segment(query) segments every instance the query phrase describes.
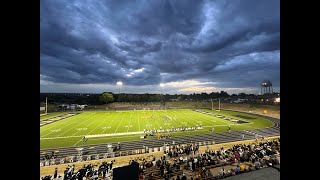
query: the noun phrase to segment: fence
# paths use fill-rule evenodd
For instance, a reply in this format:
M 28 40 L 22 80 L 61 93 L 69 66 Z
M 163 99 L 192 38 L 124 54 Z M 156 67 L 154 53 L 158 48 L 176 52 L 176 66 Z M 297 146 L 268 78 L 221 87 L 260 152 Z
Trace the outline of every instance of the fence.
M 146 147 L 142 149 L 130 150 L 123 151 L 109 152 L 94 154 L 87 155 L 83 155 L 82 151 L 79 151 L 77 155 L 71 155 L 67 157 L 51 159 L 41 160 L 40 163 L 40 167 L 42 166 L 46 166 L 63 164 L 68 163 L 81 162 L 95 160 L 111 158 L 123 156 L 134 155 L 139 154 L 143 154 L 155 152 L 162 152 L 167 151 L 173 148 L 174 147 L 181 146 L 185 146 L 188 144 L 182 144 L 178 145 L 174 144 L 176 145 L 165 145 L 160 147 L 156 147 L 152 148 Z M 203 141 L 205 142 L 189 143 L 189 145 L 191 144 L 201 146 L 212 145 L 216 143 L 213 141 Z

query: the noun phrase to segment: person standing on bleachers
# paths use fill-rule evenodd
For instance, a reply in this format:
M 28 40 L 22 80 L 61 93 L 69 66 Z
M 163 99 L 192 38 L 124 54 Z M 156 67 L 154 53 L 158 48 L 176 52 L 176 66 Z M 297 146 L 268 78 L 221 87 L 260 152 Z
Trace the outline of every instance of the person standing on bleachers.
M 181 179 L 182 180 L 187 180 L 187 178 L 185 174 L 184 173 Z
M 57 178 L 58 171 L 56 166 L 54 173 L 54 179 Z

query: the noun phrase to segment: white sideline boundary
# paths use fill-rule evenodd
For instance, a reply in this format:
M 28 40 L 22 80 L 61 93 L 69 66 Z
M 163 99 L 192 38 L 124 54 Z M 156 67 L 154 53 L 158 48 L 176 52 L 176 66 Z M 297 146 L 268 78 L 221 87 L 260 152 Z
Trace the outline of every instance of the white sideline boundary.
M 112 136 L 130 135 L 141 134 L 146 134 L 142 131 L 138 131 L 140 132 L 132 132 L 118 133 L 102 134 L 85 135 L 77 136 L 70 136 L 58 137 L 44 138 L 40 138 L 40 140 L 51 139 L 61 139 L 68 138 L 83 137 L 85 136 L 87 138 L 105 137 Z
M 142 134 L 146 134 L 142 131 L 137 131 L 139 132 L 131 132 L 117 133 L 103 134 L 87 135 L 84 137 L 89 138 L 104 137 L 110 136 L 114 136 L 129 135 Z
M 89 139 L 90 138 L 104 137 L 115 136 L 133 135 L 142 134 L 146 134 L 146 132 L 140 131 L 136 132 L 131 132 L 117 133 L 101 134 L 85 135 L 72 136 L 56 137 L 44 138 L 40 138 L 40 140 L 57 139 L 73 138 L 80 137 L 84 137 L 84 136 Z M 199 128 L 196 130 L 200 130 L 204 128 Z M 177 132 L 183 132 L 181 131 L 174 131 Z

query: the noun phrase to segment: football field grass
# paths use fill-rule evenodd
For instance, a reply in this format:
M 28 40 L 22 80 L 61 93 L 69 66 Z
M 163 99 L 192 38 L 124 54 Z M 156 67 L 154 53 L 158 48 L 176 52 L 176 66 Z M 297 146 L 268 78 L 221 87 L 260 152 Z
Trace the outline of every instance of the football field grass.
M 40 149 L 63 147 L 84 145 L 135 140 L 139 140 L 141 135 L 145 135 L 144 130 L 152 130 L 169 129 L 181 127 L 203 127 L 192 131 L 175 132 L 171 133 L 174 136 L 188 135 L 206 133 L 211 133 L 213 127 L 215 132 L 220 132 L 227 131 L 230 124 L 232 130 L 241 130 L 270 127 L 274 124 L 272 122 L 263 118 L 253 115 L 244 114 L 239 112 L 202 110 L 204 111 L 222 115 L 235 119 L 245 121 L 246 123 L 240 124 L 218 117 L 190 110 L 137 110 L 135 111 L 85 111 L 73 116 L 44 126 L 40 127 Z M 85 136 L 89 139 L 85 143 L 81 140 Z

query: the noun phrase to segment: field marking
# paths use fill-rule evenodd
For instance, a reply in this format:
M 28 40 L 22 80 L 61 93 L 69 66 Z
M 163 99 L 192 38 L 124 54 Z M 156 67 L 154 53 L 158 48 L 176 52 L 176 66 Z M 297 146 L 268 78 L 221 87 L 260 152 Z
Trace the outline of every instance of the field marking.
M 115 133 L 105 134 L 101 134 L 89 135 L 85 137 L 87 138 L 91 138 L 104 137 L 115 136 L 128 135 L 143 134 L 145 133 L 142 131 L 138 131 L 140 132 L 131 132 Z
M 140 116 L 140 113 L 136 113 L 138 114 L 138 121 L 139 127 L 139 131 L 141 131 L 140 125 L 140 121 L 139 118 L 140 120 L 139 114 Z
M 112 118 L 114 119 L 106 126 L 108 127 L 114 122 L 116 118 Z M 105 128 L 102 133 L 99 134 L 105 134 L 103 133 L 107 130 Z M 115 117 L 118 117 L 120 113 L 114 113 L 118 115 Z
M 144 134 L 143 130 L 138 132 L 130 132 L 126 133 L 126 132 L 121 133 L 117 133 L 103 134 L 97 134 L 87 135 L 84 137 L 89 138 L 106 137 L 118 136 L 129 135 L 140 134 Z M 68 136 L 56 137 L 44 138 L 40 138 L 40 140 L 44 140 L 57 139 L 63 139 L 74 138 L 83 137 L 83 135 L 80 135 L 76 136 Z
M 70 117 L 69 117 L 61 121 L 58 121 L 49 125 L 41 127 L 40 129 L 40 133 L 44 131 L 46 131 L 50 129 L 54 128 L 62 123 L 64 123 L 68 120 L 72 119 L 76 116 L 72 116 Z M 70 123 L 74 123 L 72 120 L 71 122 L 67 122 Z
M 77 123 L 78 120 L 83 120 L 85 118 L 90 116 L 90 113 L 81 113 L 82 116 L 72 116 L 57 122 L 50 124 L 46 126 L 44 126 L 40 128 L 40 133 L 44 131 L 48 131 L 47 130 L 55 128 L 62 125 L 63 123 L 64 127 L 65 127 L 69 126 L 73 124 Z
M 102 123 L 107 120 L 104 120 L 106 119 L 102 120 L 101 121 L 95 128 L 93 128 L 89 133 L 88 132 L 85 136 L 89 134 L 94 130 L 100 126 L 101 124 Z M 106 113 L 102 116 L 104 117 L 109 114 L 111 113 Z M 109 115 L 109 117 L 110 117 L 110 116 Z M 108 119 L 108 118 L 107 117 L 107 119 Z
M 177 117 L 176 119 L 172 121 L 179 126 L 175 127 L 176 128 L 181 127 L 181 125 L 182 125 L 180 120 L 179 120 L 177 121 L 181 124 L 179 125 L 176 121 Z M 173 110 L 173 112 L 169 112 L 169 114 L 173 113 L 176 113 L 176 110 Z M 175 115 L 177 114 L 173 114 Z M 180 117 L 178 118 L 180 119 Z
M 143 134 L 145 133 L 142 131 L 138 131 L 136 132 L 129 132 L 117 133 L 101 134 L 97 134 L 87 135 L 84 137 L 88 138 L 106 137 L 117 136 L 126 135 Z M 65 139 L 70 138 L 83 137 L 82 135 L 77 135 L 79 136 L 68 136 L 56 137 L 44 138 L 40 138 L 40 140 L 57 139 Z M 207 130 L 203 128 L 206 127 L 214 127 L 221 126 L 236 125 L 234 124 L 227 124 L 225 125 L 206 126 L 202 126 L 204 127 L 201 129 L 198 130 L 200 131 L 205 131 Z M 182 133 L 185 131 L 177 131 L 173 133 Z M 243 124 L 238 124 L 241 125 Z M 244 123 L 243 125 L 245 125 Z M 250 128 L 249 130 L 251 130 Z M 246 131 L 245 129 L 244 131 Z M 192 132 L 191 130 L 190 132 Z
M 201 119 L 201 117 L 196 116 L 191 113 L 193 112 L 190 112 L 188 117 L 187 115 L 186 118 L 187 121 L 192 123 L 192 125 L 193 123 L 195 127 L 200 123 L 196 122 L 198 123 L 193 122 L 198 120 L 196 119 Z M 201 124 L 202 126 L 202 122 L 201 120 Z M 190 117 L 191 116 L 193 117 Z
M 90 128 L 90 125 L 98 120 L 99 123 L 100 121 L 99 125 L 96 126 L 96 127 L 91 130 L 91 131 L 86 134 L 87 135 L 91 133 L 92 131 L 98 127 L 100 127 L 98 126 L 103 122 L 105 121 L 100 119 L 104 118 L 107 114 L 108 113 L 103 113 L 102 116 L 98 116 L 97 119 L 94 120 L 86 126 L 86 128 Z M 73 134 L 74 135 L 80 132 L 81 131 L 78 131 Z M 100 113 L 99 115 L 101 115 Z
M 83 140 L 84 139 L 80 138 L 81 139 L 72 146 L 76 146 L 79 142 Z
M 166 115 L 166 116 L 171 118 L 170 119 L 169 123 L 170 121 L 170 125 L 174 123 L 179 126 L 173 128 L 178 128 L 182 125 L 179 125 L 176 121 L 176 115 L 174 112 L 174 114 L 171 112 L 165 112 L 167 113 L 162 115 Z M 167 128 L 170 129 L 173 127 L 171 125 L 171 127 L 165 123 L 163 124 L 169 127 Z M 175 117 L 175 119 L 170 117 L 170 116 L 168 116 L 168 114 L 172 116 L 173 117 Z M 180 121 L 179 121 L 180 123 L 182 122 Z M 175 112 L 175 110 L 173 111 Z
M 177 121 L 172 120 L 169 122 L 173 123 L 172 121 L 179 126 L 180 120 L 183 119 L 188 122 L 196 123 L 195 122 L 194 120 L 201 119 L 203 122 L 204 127 L 205 127 L 228 126 L 229 124 L 223 124 L 224 121 L 226 121 L 230 123 L 229 121 L 212 116 L 205 114 L 188 110 L 189 111 L 183 111 L 177 110 L 156 112 L 159 110 L 152 110 L 152 112 L 148 112 L 144 110 L 142 110 L 138 112 L 133 112 L 133 113 L 137 113 L 138 117 L 139 131 L 140 132 L 141 125 L 140 122 L 140 113 L 144 112 L 147 113 L 152 113 L 152 114 L 154 118 L 156 113 L 157 115 L 161 117 L 161 115 L 166 114 L 170 115 L 171 117 L 175 117 L 171 115 L 173 114 L 176 115 Z M 87 118 L 89 116 L 95 116 L 95 114 L 99 115 L 100 118 L 103 114 L 105 117 L 107 113 L 101 114 L 103 113 L 85 113 L 87 114 L 82 114 L 83 118 L 69 117 L 67 120 L 69 119 L 71 121 L 65 122 L 60 121 L 59 125 L 62 125 L 62 130 L 66 128 L 65 127 L 64 125 L 68 124 L 68 127 L 75 123 L 79 122 L 78 120 Z M 124 123 L 122 119 L 121 120 L 119 124 L 120 117 L 119 119 L 115 118 L 119 116 L 124 116 L 121 118 L 126 118 L 127 117 L 127 113 L 109 113 L 113 115 L 107 118 L 114 121 L 111 122 L 104 120 L 101 119 L 101 122 L 97 122 L 100 124 L 104 122 L 111 124 L 117 124 L 113 122 L 118 122 L 118 129 L 122 123 L 126 124 L 129 122 Z M 229 125 L 234 126 L 242 125 L 242 127 L 248 125 L 253 124 L 255 123 L 246 123 L 244 124 L 231 124 Z M 47 138 L 43 137 L 45 138 L 40 138 L 40 140 L 49 139 L 59 139 L 62 137 Z M 160 125 L 158 124 L 162 122 L 156 122 L 161 119 L 155 118 L 156 124 L 153 123 L 153 125 Z M 118 133 L 115 132 L 110 134 L 115 134 L 114 136 L 118 135 L 121 131 L 118 132 Z M 212 119 L 216 120 L 217 123 L 212 123 Z M 46 130 L 53 129 L 54 131 L 53 127 L 49 127 L 51 128 L 46 128 Z M 150 118 L 147 118 L 147 122 L 151 122 Z M 132 123 L 132 120 L 130 119 L 129 125 L 133 124 Z M 121 127 L 120 130 L 123 130 L 125 131 L 125 129 Z M 165 124 L 162 126 L 171 126 Z M 212 124 L 213 124 L 213 126 L 205 126 Z M 109 129 L 105 128 L 103 132 Z M 231 115 L 227 115 L 227 117 L 231 117 Z M 80 136 L 72 136 L 75 137 L 82 137 Z M 53 126 L 57 128 L 57 125 Z M 216 125 L 218 124 L 222 124 L 223 125 Z M 79 133 L 84 133 L 82 132 L 76 132 Z M 109 137 L 112 138 L 117 138 L 115 137 Z M 99 127 L 95 127 L 94 129 L 95 129 Z M 201 130 L 201 131 L 205 131 L 206 130 Z M 128 111 L 130 112 L 132 113 L 132 111 Z M 207 131 L 212 132 L 208 130 L 207 130 Z M 98 131 L 101 132 L 101 130 Z M 137 129 L 136 127 L 135 130 Z M 73 143 L 75 142 L 74 140 Z
M 230 126 L 228 125 L 233 126 L 239 126 L 243 125 L 241 126 L 246 125 L 250 123 L 246 123 L 244 124 L 229 124 L 221 125 L 207 126 L 202 126 L 205 127 L 213 127 L 226 126 Z M 249 124 L 254 124 L 252 123 L 251 123 Z M 237 131 L 238 131 L 238 130 L 237 129 Z M 210 132 L 211 132 L 211 131 L 210 130 Z
M 190 117 L 185 115 L 185 114 L 181 112 L 175 111 L 177 114 L 180 114 L 178 115 L 183 117 L 184 118 L 180 118 L 185 120 L 189 122 L 187 123 L 193 124 L 194 127 L 196 127 L 197 123 L 196 125 L 193 121 L 193 119 L 189 120 L 190 118 Z M 183 121 L 179 120 L 181 124 L 183 123 L 181 122 Z
M 46 129 L 44 130 L 47 131 L 51 129 L 55 128 L 59 126 L 61 128 L 62 128 L 62 130 L 69 126 L 70 125 L 76 123 L 78 119 L 79 120 L 81 120 L 89 116 L 88 114 L 80 118 L 79 119 L 79 116 L 77 120 L 74 118 L 72 118 L 76 116 L 73 116 L 67 119 L 71 119 L 74 121 L 68 122 L 66 123 L 66 122 L 62 120 L 63 121 L 59 121 L 55 123 L 52 123 L 55 125 L 51 127 L 52 128 Z M 41 136 L 41 137 L 45 137 L 52 133 L 53 132 L 48 132 L 50 133 L 47 133 Z M 62 127 L 60 126 L 63 124 L 65 123 L 65 125 Z M 41 127 L 40 129 L 40 135 L 41 133 Z M 50 126 L 49 124 L 47 127 Z
M 218 124 L 222 124 L 220 125 L 227 124 L 230 122 L 226 120 L 218 117 L 212 116 L 209 114 L 202 113 L 201 111 L 197 111 L 194 113 L 201 114 L 204 116 L 209 118 L 209 117 L 214 119 L 207 120 L 206 118 L 205 121 L 210 122 L 207 124 L 214 124 L 212 125 Z M 214 123 L 210 120 L 214 120 L 218 123 Z M 203 111 L 203 112 L 210 113 L 212 112 Z M 224 116 L 226 116 L 225 114 Z
M 97 114 L 95 113 L 94 113 L 90 114 L 91 115 L 93 116 L 90 116 L 89 115 L 88 119 L 84 120 L 82 120 L 86 118 L 81 118 L 81 119 L 82 122 L 78 124 L 77 125 L 72 127 L 61 133 L 56 136 L 59 137 L 63 134 L 72 130 L 76 130 L 78 128 L 76 127 L 81 127 L 80 125 L 87 123 L 89 121 L 97 116 Z M 80 119 L 75 119 L 75 123 L 76 123 L 81 120 L 78 120 Z M 63 127 L 71 126 L 70 125 L 70 124 L 66 126 Z M 94 114 L 95 115 L 92 115 L 93 114 Z M 76 132 L 78 132 L 77 130 Z
M 214 125 L 219 124 L 223 125 L 227 123 L 225 123 L 220 121 L 220 118 L 216 118 L 213 116 L 206 114 L 196 111 L 195 112 L 193 111 L 195 115 L 200 116 L 198 117 L 203 116 L 203 120 L 205 121 L 205 124 Z M 215 120 L 215 122 L 212 122 L 212 120 Z
M 157 125 L 158 125 L 158 129 L 160 129 L 160 127 L 161 127 L 157 121 L 157 118 L 155 119 L 152 118 L 154 122 L 155 120 Z M 150 112 L 148 113 L 152 115 L 150 116 L 152 117 L 157 115 L 154 115 L 154 111 L 153 113 L 154 109 L 151 114 Z
M 62 139 L 71 138 L 82 137 L 84 136 L 63 136 L 61 137 L 52 137 L 44 138 L 40 138 L 40 140 L 44 140 L 57 139 Z
M 115 131 L 114 133 L 116 133 L 119 127 L 123 120 L 125 116 L 124 114 L 119 124 L 118 125 L 118 126 Z
M 151 124 L 152 127 L 152 125 L 149 121 L 149 120 L 146 116 L 146 112 L 144 110 L 143 114 L 144 112 L 144 119 L 148 120 L 147 121 L 147 124 L 145 124 L 147 130 L 148 129 L 149 129 Z
M 132 119 L 132 113 L 130 113 L 130 121 L 128 126 L 127 133 L 128 133 Z
M 93 123 L 99 120 L 100 121 L 99 125 L 102 124 L 100 123 L 104 121 L 99 119 L 102 118 L 106 116 L 108 114 L 104 113 L 101 118 L 101 116 L 100 116 L 96 119 L 91 122 L 92 123 L 86 124 L 88 125 L 84 127 L 87 128 Z M 80 132 L 81 131 L 78 131 L 73 134 L 71 135 L 74 135 Z M 93 130 L 98 127 L 97 125 Z M 91 131 L 92 133 L 92 130 L 88 133 L 87 133 L 88 135 Z
M 81 123 L 80 123 L 77 125 L 69 129 L 58 135 L 56 136 L 59 137 L 63 134 L 65 134 L 65 133 L 75 129 L 77 127 L 78 127 L 83 124 L 88 122 L 92 119 L 94 119 L 97 115 L 98 114 L 94 114 L 94 115 L 90 117 L 86 120 L 85 120 Z

